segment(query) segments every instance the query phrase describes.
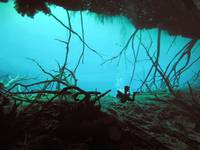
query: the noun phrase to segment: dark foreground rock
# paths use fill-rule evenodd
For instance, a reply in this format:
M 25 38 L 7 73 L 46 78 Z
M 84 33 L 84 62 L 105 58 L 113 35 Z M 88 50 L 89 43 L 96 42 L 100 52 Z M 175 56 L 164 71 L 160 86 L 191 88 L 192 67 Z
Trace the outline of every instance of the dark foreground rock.
M 25 107 L 13 105 L 8 98 L 0 94 L 0 149 L 5 150 L 113 150 L 152 150 L 165 150 L 167 148 L 155 139 L 136 127 L 125 122 L 122 122 L 111 116 L 101 111 L 100 110 L 99 106 L 91 105 L 87 105 L 83 102 L 75 103 L 60 102 L 42 103 L 35 103 Z

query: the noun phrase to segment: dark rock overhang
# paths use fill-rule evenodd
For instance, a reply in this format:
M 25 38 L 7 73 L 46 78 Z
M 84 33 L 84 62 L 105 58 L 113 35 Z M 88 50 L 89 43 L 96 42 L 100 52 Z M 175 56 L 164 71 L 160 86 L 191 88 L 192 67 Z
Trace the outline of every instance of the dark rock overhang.
M 15 7 L 18 12 L 23 15 L 27 15 L 33 17 L 37 12 L 42 11 L 47 14 L 50 13 L 49 5 L 57 5 L 69 10 L 79 11 L 84 10 L 107 16 L 112 16 L 121 15 L 127 17 L 137 28 L 141 29 L 146 28 L 150 29 L 151 28 L 159 28 L 167 31 L 173 35 L 181 35 L 185 37 L 194 38 L 200 38 L 200 0 L 15 0 Z

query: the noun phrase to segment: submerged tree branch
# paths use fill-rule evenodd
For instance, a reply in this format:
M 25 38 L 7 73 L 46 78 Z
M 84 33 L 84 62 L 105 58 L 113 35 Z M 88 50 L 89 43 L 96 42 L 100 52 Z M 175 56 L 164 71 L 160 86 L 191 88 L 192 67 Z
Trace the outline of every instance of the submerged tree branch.
M 96 54 L 101 58 L 103 58 L 101 54 L 94 49 L 89 46 L 84 40 L 85 39 L 81 39 L 83 38 L 76 32 L 72 29 L 67 26 L 53 14 L 51 12 L 50 15 L 51 16 L 57 21 L 65 28 L 78 37 L 81 42 L 89 49 Z
M 117 55 L 103 62 L 101 65 L 103 65 L 108 62 L 112 62 L 114 60 L 118 58 L 119 60 L 118 59 L 118 64 L 119 64 L 122 54 L 125 53 L 128 48 L 129 44 L 130 44 L 131 40 L 133 41 L 139 29 L 136 29 L 133 33 L 129 38 L 125 45 L 120 51 Z

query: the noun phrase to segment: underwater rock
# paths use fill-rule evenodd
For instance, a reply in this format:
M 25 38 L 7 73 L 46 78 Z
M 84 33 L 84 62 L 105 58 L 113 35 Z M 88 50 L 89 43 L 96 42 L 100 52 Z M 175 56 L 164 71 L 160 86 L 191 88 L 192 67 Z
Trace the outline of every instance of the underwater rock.
M 7 0 L 0 0 L 0 2 L 4 2 L 5 3 L 9 1 Z
M 119 128 L 119 127 L 114 126 L 110 128 L 109 131 L 109 137 L 114 141 L 119 141 L 121 137 L 121 132 Z
M 31 16 L 32 18 L 37 12 L 41 11 L 47 14 L 51 14 L 50 5 L 56 5 L 64 8 L 68 10 L 81 11 L 88 10 L 89 12 L 93 12 L 102 16 L 111 16 L 121 15 L 127 17 L 138 29 L 151 28 L 160 28 L 167 31 L 173 35 L 180 35 L 191 38 L 200 38 L 200 2 L 197 0 L 136 0 L 74 0 L 33 0 L 35 1 L 29 0 L 15 0 L 15 7 L 19 14 Z
M 78 103 L 70 104 L 66 102 L 61 103 L 54 101 L 56 102 L 44 103 L 40 103 L 30 104 L 27 109 L 26 108 L 17 115 L 17 109 L 13 109 L 9 114 L 4 114 L 2 110 L 2 105 L 8 104 L 1 102 L 0 109 L 0 122 L 1 120 L 0 129 L 1 133 L 0 138 L 0 148 L 6 150 L 20 150 L 24 149 L 29 150 L 64 150 L 62 149 L 73 150 L 77 149 L 86 150 L 113 150 L 111 149 L 120 150 L 124 149 L 129 150 L 141 150 L 150 148 L 153 150 L 159 149 L 160 150 L 167 150 L 167 148 L 159 142 L 138 128 L 134 126 L 118 120 L 112 116 L 102 112 L 99 108 L 92 105 L 81 105 L 81 107 L 76 107 L 71 105 L 78 105 Z M 0 94 L 0 100 L 9 100 L 6 97 L 2 98 L 4 96 Z M 39 110 L 34 108 L 36 105 L 42 108 Z M 34 105 L 33 107 L 29 106 Z

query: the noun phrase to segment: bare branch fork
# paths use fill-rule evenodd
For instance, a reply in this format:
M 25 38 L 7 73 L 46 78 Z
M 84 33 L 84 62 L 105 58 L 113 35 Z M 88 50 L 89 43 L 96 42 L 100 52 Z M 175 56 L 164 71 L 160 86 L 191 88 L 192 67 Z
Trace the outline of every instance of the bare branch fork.
M 148 48 L 142 43 L 141 43 L 145 50 L 147 54 L 147 55 L 150 59 L 150 60 L 155 68 L 157 69 L 157 71 L 163 79 L 164 80 L 167 87 L 170 92 L 173 96 L 176 96 L 176 94 L 171 85 L 168 78 L 163 75 L 165 74 L 161 71 L 163 70 L 159 70 L 161 69 L 156 66 L 158 66 L 158 62 L 154 61 L 148 50 Z
M 125 54 L 131 41 L 133 42 L 136 35 L 138 31 L 138 29 L 136 29 L 129 38 L 125 45 L 116 56 L 112 57 L 113 58 L 108 59 L 101 64 L 102 65 L 104 65 L 106 63 L 111 62 L 116 59 L 120 59 L 118 60 L 118 64 L 119 64 L 121 57 L 124 52 Z
M 61 20 L 57 18 L 54 14 L 50 13 L 50 17 L 51 16 L 57 21 L 65 28 L 78 37 L 81 42 L 89 49 L 96 54 L 101 58 L 103 58 L 101 54 L 94 49 L 89 46 L 80 35 L 71 28 L 65 25 Z

